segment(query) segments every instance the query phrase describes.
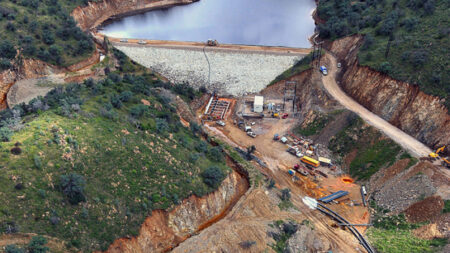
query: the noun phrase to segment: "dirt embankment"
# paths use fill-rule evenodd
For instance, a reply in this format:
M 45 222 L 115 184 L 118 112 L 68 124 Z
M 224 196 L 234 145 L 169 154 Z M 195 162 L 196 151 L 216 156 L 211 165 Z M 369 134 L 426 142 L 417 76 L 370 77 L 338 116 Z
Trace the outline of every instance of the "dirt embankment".
M 445 106 L 440 103 L 440 98 L 428 95 L 420 91 L 418 86 L 393 79 L 384 74 L 359 65 L 357 57 L 357 53 L 363 39 L 359 36 L 351 36 L 329 43 L 326 47 L 337 56 L 338 60 L 343 63 L 343 70 L 340 78 L 340 86 L 345 92 L 359 103 L 371 111 L 415 138 L 431 147 L 436 147 L 450 143 L 450 116 Z
M 131 238 L 121 238 L 116 240 L 109 248 L 106 252 L 112 253 L 117 252 L 163 252 L 171 249 L 198 231 L 208 226 L 212 223 L 221 218 L 247 190 L 249 186 L 247 180 L 237 172 L 233 171 L 222 183 L 219 189 L 203 197 L 192 196 L 185 200 L 173 210 L 169 212 L 161 210 L 154 211 L 150 217 L 148 217 L 142 225 L 138 236 Z
M 16 81 L 23 79 L 33 78 L 37 78 L 43 76 L 60 72 L 60 70 L 56 67 L 48 64 L 39 60 L 30 59 L 26 59 L 22 61 L 22 65 L 15 69 L 0 72 L 0 110 L 5 109 L 7 106 L 6 99 L 9 89 L 13 86 Z
M 87 6 L 77 7 L 71 14 L 83 30 L 87 30 L 92 29 L 98 26 L 108 19 L 121 17 L 136 14 L 155 9 L 161 9 L 177 5 L 190 4 L 199 0 L 102 0 L 104 1 L 93 2 L 89 2 Z

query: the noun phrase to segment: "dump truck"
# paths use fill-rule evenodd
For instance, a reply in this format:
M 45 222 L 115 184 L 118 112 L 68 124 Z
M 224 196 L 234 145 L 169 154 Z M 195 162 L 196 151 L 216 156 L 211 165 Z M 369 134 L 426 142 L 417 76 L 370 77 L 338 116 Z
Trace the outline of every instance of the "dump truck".
M 319 168 L 320 162 L 312 158 L 307 156 L 303 156 L 300 160 L 302 162 L 306 164 L 317 168 L 318 166 Z

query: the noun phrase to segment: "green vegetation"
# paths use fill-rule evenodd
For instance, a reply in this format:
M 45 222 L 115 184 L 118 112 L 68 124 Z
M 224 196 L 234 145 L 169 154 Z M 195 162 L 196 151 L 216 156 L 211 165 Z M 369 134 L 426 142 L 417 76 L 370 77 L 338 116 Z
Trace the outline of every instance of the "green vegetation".
M 312 68 L 310 64 L 312 61 L 312 53 L 310 53 L 296 63 L 290 68 L 285 71 L 281 74 L 276 77 L 269 85 L 269 86 L 274 84 L 280 81 L 289 79 L 291 77 L 299 74 L 302 72 Z
M 12 67 L 12 63 L 16 63 L 20 64 L 21 57 L 33 58 L 42 60 L 55 65 L 64 66 L 68 66 L 87 58 L 94 51 L 94 45 L 92 40 L 89 35 L 79 29 L 70 14 L 75 7 L 86 4 L 86 0 L 75 0 L 71 1 L 65 0 L 0 0 L 0 33 L 3 35 L 0 43 L 0 71 Z M 20 57 L 13 61 L 16 55 L 16 49 L 20 49 Z
M 198 129 L 192 130 L 181 125 L 175 106 L 168 97 L 162 95 L 161 88 L 165 88 L 188 100 L 196 97 L 199 93 L 185 84 L 173 85 L 159 80 L 149 73 L 120 75 L 111 72 L 106 79 L 96 81 L 89 79 L 82 83 L 56 87 L 44 97 L 35 98 L 27 105 L 23 104 L 0 112 L 0 129 L 9 130 L 0 144 L 0 190 L 3 199 L 0 208 L 0 233 L 32 232 L 62 239 L 67 243 L 68 250 L 87 252 L 107 248 L 112 241 L 119 237 L 136 235 L 145 218 L 155 209 L 169 209 L 192 194 L 201 196 L 215 190 L 230 170 L 225 164 L 221 146 L 212 146 L 200 138 Z
M 286 244 L 288 239 L 297 232 L 299 226 L 295 221 L 291 221 L 285 222 L 281 220 L 276 220 L 273 224 L 269 224 L 270 227 L 275 228 L 280 232 L 275 232 L 271 231 L 267 234 L 272 237 L 275 241 L 277 243 L 269 245 L 274 251 L 278 253 L 282 253 L 286 252 Z
M 33 253 L 44 253 L 49 251 L 49 248 L 43 245 L 47 244 L 47 240 L 45 237 L 38 235 L 40 236 L 33 236 L 26 248 L 26 252 Z M 12 244 L 13 245 L 7 245 L 5 248 L 5 252 L 8 253 L 25 253 L 25 249 Z
M 427 240 L 418 238 L 413 235 L 410 230 L 394 229 L 388 230 L 376 228 L 370 228 L 367 233 L 368 236 L 373 245 L 379 252 L 388 253 L 402 253 L 406 252 L 415 253 L 436 252 L 440 248 L 445 245 L 447 242 L 446 238 L 441 239 L 439 238 L 431 240 Z
M 450 102 L 449 59 L 448 55 L 450 43 L 449 38 L 449 31 L 450 2 L 446 0 L 363 0 L 354 1 L 348 0 L 320 0 L 317 9 L 318 16 L 327 22 L 318 26 L 321 38 L 328 39 L 335 39 L 352 34 L 361 34 L 365 35 L 364 43 L 360 49 L 358 57 L 361 65 L 367 66 L 387 74 L 396 79 L 419 85 L 420 89 L 426 93 L 445 98 L 445 105 L 450 109 Z
M 435 252 L 440 248 L 446 245 L 448 239 L 444 238 L 437 238 L 430 240 L 421 239 L 414 236 L 411 231 L 419 227 L 424 224 L 417 224 L 407 223 L 404 214 L 387 216 L 386 214 L 389 210 L 381 208 L 375 204 L 375 202 L 371 201 L 370 205 L 375 211 L 373 218 L 374 227 L 370 228 L 367 233 L 369 239 L 375 248 L 380 252 L 386 253 L 415 252 L 419 253 L 424 252 Z
M 381 133 L 371 127 L 364 127 L 363 121 L 358 117 L 351 120 L 347 127 L 342 130 L 331 139 L 329 143 L 330 150 L 342 157 L 343 157 L 353 151 L 357 151 L 355 158 L 350 162 L 349 169 L 351 175 L 361 180 L 367 180 L 375 173 L 382 168 L 393 164 L 397 159 L 408 158 L 411 156 L 402 150 L 400 146 L 391 140 L 383 137 Z M 411 166 L 417 162 L 417 159 L 410 158 L 410 162 L 407 166 Z
M 444 200 L 444 207 L 443 212 L 445 213 L 449 213 L 450 211 L 450 200 Z

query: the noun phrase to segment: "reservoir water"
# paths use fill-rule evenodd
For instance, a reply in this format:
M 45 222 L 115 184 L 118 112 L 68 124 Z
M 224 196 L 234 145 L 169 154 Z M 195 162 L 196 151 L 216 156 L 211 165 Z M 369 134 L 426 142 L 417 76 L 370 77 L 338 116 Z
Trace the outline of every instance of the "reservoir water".
M 202 0 L 198 2 L 182 6 L 177 6 L 167 9 L 150 11 L 146 13 L 123 18 L 104 26 L 102 33 L 112 37 L 121 38 L 130 38 L 185 41 L 203 42 L 209 39 L 216 39 L 219 43 L 234 44 L 278 46 L 309 48 L 311 45 L 308 39 L 313 33 L 315 25 L 312 17 L 312 13 L 316 6 L 314 0 Z

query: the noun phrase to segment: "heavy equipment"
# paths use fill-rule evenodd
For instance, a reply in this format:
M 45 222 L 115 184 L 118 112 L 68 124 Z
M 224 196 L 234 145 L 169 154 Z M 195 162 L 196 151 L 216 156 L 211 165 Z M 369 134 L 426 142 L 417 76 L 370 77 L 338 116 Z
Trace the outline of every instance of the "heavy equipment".
M 218 46 L 219 44 L 217 40 L 209 39 L 208 39 L 206 43 L 207 46 Z
M 444 152 L 446 145 L 444 145 L 436 150 L 436 151 L 429 154 L 429 158 L 432 160 L 442 159 L 442 165 L 445 167 L 450 168 L 450 161 L 446 158 L 440 156 L 440 153 Z

